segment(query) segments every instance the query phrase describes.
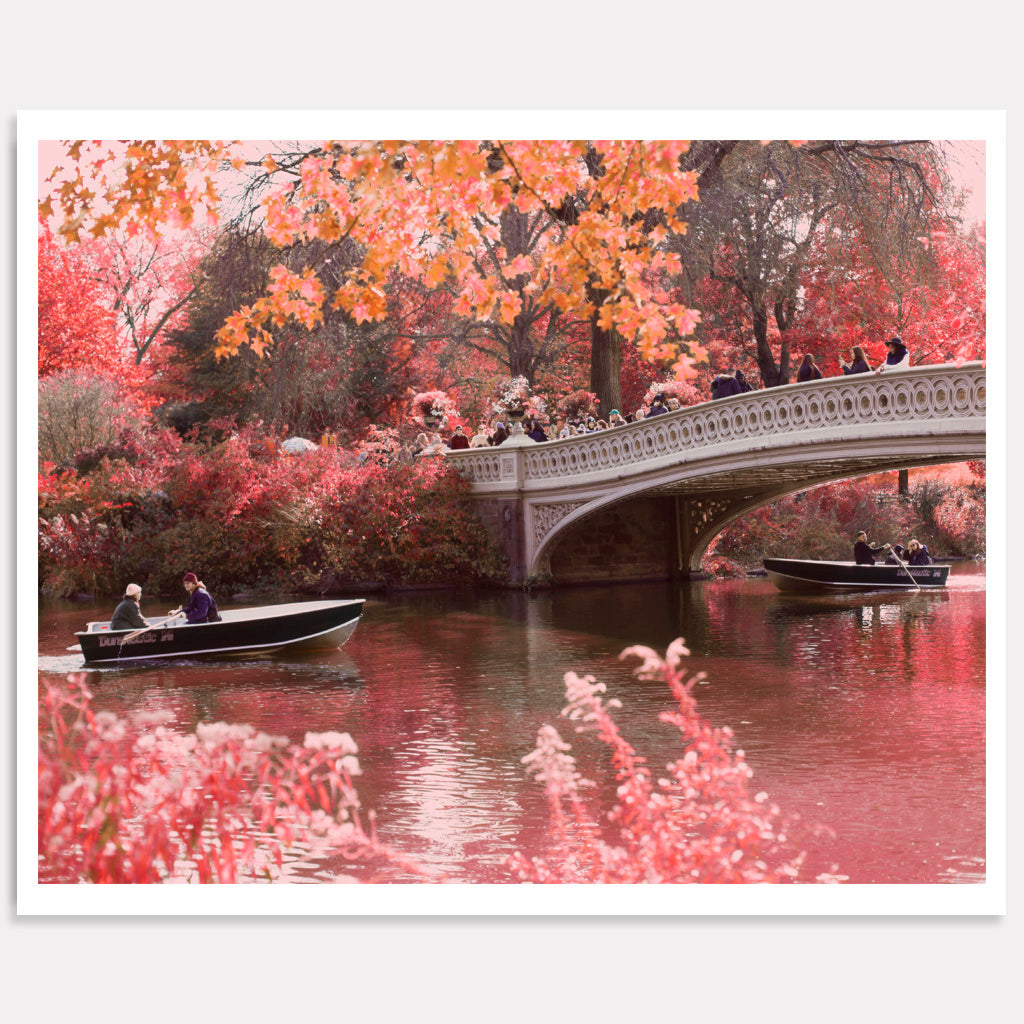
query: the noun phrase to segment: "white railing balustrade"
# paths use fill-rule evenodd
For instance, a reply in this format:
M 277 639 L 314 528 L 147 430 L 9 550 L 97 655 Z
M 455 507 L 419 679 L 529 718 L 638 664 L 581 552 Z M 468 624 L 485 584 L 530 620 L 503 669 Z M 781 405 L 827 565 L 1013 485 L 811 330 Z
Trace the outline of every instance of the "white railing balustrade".
M 634 423 L 589 434 L 515 447 L 524 454 L 522 482 L 566 479 L 616 469 L 638 468 L 651 460 L 734 442 L 807 432 L 838 430 L 855 425 L 901 421 L 985 420 L 985 368 L 983 363 L 967 363 L 959 367 L 946 365 L 920 367 L 878 375 L 873 373 L 831 378 L 757 391 L 688 407 Z M 491 485 L 509 477 L 502 465 L 502 447 L 466 450 L 448 454 L 473 484 Z

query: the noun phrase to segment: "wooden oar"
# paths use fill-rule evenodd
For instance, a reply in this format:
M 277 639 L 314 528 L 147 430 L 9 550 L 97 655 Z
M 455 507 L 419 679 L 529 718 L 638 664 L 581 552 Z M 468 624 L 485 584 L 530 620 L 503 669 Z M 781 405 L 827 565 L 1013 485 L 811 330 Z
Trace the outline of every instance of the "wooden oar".
M 895 551 L 891 544 L 889 544 L 890 550 L 893 556 L 910 578 L 919 592 L 922 588 L 910 572 L 907 566 Z
M 180 617 L 182 613 L 179 612 L 171 616 L 166 617 L 162 621 L 156 622 L 133 632 L 124 637 L 120 641 L 119 646 L 124 644 L 151 630 L 158 627 L 165 626 L 174 619 Z

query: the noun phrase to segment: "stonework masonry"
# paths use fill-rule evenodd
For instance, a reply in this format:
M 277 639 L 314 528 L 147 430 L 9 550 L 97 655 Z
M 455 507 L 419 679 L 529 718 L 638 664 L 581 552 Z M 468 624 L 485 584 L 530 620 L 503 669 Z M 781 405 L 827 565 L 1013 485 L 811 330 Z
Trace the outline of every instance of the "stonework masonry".
M 551 574 L 559 583 L 654 580 L 671 578 L 676 570 L 675 505 L 673 499 L 661 497 L 640 497 L 595 513 L 567 530 L 557 543 L 550 556 Z

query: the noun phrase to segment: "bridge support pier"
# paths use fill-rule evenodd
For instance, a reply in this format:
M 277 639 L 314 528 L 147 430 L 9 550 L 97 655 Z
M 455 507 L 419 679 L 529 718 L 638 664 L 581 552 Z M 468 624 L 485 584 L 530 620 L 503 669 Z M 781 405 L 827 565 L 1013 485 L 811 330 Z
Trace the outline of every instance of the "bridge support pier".
M 495 497 L 478 501 L 477 509 L 482 521 L 500 550 L 508 559 L 508 583 L 516 586 L 524 584 L 528 574 L 525 524 L 524 499 L 517 497 Z
M 754 493 L 745 492 L 736 494 L 698 497 L 682 495 L 676 497 L 676 526 L 678 571 L 683 578 L 700 570 L 704 553 L 713 539 L 727 524 L 747 511 L 765 504 L 773 495 L 764 492 Z

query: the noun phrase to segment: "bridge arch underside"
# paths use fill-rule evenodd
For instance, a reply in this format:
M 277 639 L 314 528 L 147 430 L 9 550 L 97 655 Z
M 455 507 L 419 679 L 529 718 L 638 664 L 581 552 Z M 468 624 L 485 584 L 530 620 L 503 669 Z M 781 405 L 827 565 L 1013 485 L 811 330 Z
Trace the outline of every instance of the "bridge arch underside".
M 904 439 L 899 451 L 878 452 L 877 441 L 829 444 L 826 451 L 812 452 L 804 445 L 790 452 L 773 451 L 770 458 L 752 459 L 750 453 L 737 454 L 734 459 L 715 457 L 713 468 L 697 464 L 675 466 L 617 489 L 597 488 L 592 496 L 578 489 L 564 500 L 536 495 L 527 498 L 528 518 L 534 525 L 534 551 L 526 572 L 563 583 L 608 580 L 668 578 L 700 571 L 703 554 L 716 535 L 737 518 L 786 495 L 829 482 L 908 468 L 920 468 L 985 458 L 985 437 L 981 433 L 970 436 L 932 436 Z

